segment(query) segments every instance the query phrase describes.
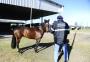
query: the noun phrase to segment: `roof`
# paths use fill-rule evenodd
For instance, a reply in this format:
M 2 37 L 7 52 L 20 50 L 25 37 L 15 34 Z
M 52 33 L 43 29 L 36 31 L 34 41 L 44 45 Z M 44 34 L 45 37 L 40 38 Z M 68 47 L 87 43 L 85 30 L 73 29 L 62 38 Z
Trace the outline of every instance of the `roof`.
M 51 0 L 43 0 L 46 1 L 55 5 L 60 7 L 60 8 L 64 6 Z
M 60 9 L 63 5 L 57 3 L 51 0 L 36 0 L 36 1 L 32 0 L 33 1 L 34 1 L 33 3 L 31 1 L 31 0 L 28 0 L 29 1 L 25 0 L 16 0 L 17 2 L 16 4 L 13 0 L 13 2 L 10 2 L 10 0 L 6 1 L 7 0 L 1 0 L 0 3 L 0 19 L 5 19 L 20 20 L 26 20 L 35 19 L 46 16 L 55 14 L 59 13 L 57 12 L 59 7 Z M 31 3 L 33 4 L 34 3 L 34 5 L 33 6 L 29 3 Z M 51 9 L 47 7 L 49 7 L 53 8 Z M 40 3 L 41 1 L 42 3 L 43 4 Z M 21 3 L 24 2 L 26 3 Z
M 0 3 L 0 18 L 3 19 L 7 19 L 20 20 L 30 20 L 30 15 L 31 9 L 26 7 L 17 6 L 13 5 L 5 4 Z M 49 15 L 56 14 L 58 12 L 45 11 L 46 10 L 36 9 L 33 8 L 32 11 L 32 19 L 36 19 L 40 17 L 48 16 Z

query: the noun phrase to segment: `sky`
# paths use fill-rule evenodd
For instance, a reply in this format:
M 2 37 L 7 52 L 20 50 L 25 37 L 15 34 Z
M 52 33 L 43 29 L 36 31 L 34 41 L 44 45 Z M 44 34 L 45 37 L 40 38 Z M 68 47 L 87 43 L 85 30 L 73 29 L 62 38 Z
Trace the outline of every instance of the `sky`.
M 59 3 L 65 6 L 64 7 L 64 8 L 62 13 L 60 13 L 64 18 L 65 21 L 70 25 L 75 25 L 76 22 L 78 24 L 76 25 L 83 26 L 90 26 L 90 0 L 58 0 Z M 44 18 L 49 18 L 50 19 L 50 23 L 53 23 L 54 19 L 55 21 L 57 16 L 58 15 L 59 15 L 60 14 L 57 14 L 55 15 L 54 15 L 46 17 Z

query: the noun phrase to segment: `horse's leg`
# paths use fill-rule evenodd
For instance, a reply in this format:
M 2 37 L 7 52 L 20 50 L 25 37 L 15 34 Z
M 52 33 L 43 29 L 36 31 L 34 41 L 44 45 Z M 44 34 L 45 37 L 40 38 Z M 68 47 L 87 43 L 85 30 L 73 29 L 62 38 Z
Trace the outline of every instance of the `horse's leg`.
M 36 42 L 35 48 L 34 49 L 36 53 L 38 53 L 38 49 L 37 49 L 41 40 L 42 39 L 37 39 Z
M 17 39 L 16 45 L 17 47 L 17 51 L 20 52 L 19 43 L 20 43 L 20 39 Z

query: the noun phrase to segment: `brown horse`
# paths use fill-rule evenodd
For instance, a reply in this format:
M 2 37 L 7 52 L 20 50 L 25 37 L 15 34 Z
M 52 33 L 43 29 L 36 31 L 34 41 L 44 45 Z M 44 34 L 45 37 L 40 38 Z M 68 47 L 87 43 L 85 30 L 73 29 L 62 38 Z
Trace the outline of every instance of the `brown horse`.
M 49 29 L 49 21 L 45 21 L 44 24 L 43 22 L 39 28 L 35 27 L 30 27 L 32 28 L 28 27 L 19 27 L 15 29 L 14 29 L 12 38 L 11 47 L 11 48 L 15 49 L 17 46 L 18 52 L 20 52 L 19 44 L 22 37 L 25 37 L 31 39 L 35 39 L 36 41 L 35 47 L 34 48 L 35 52 L 38 52 L 37 49 L 40 42 L 45 32 L 47 32 Z

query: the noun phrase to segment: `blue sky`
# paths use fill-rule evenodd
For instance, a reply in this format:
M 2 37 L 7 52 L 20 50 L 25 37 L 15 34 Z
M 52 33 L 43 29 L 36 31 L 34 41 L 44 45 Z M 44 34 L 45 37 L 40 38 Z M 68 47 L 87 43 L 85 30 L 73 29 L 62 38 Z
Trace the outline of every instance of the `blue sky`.
M 64 6 L 64 10 L 61 14 L 64 18 L 65 21 L 71 25 L 74 25 L 76 21 L 78 25 L 86 26 L 90 26 L 90 0 L 57 0 L 61 3 L 59 4 L 63 4 Z M 53 23 L 52 22 L 55 20 L 56 20 L 56 16 L 58 15 L 52 15 L 51 17 L 50 15 L 50 20 L 53 20 L 49 22 Z
M 86 25 L 84 26 L 89 25 L 90 21 L 90 6 L 89 8 L 90 4 L 90 0 L 61 0 L 61 4 L 64 4 L 64 11 L 62 15 L 64 16 L 66 21 L 70 23 L 68 24 L 75 24 L 75 22 L 77 22 L 79 26 L 80 25 Z

